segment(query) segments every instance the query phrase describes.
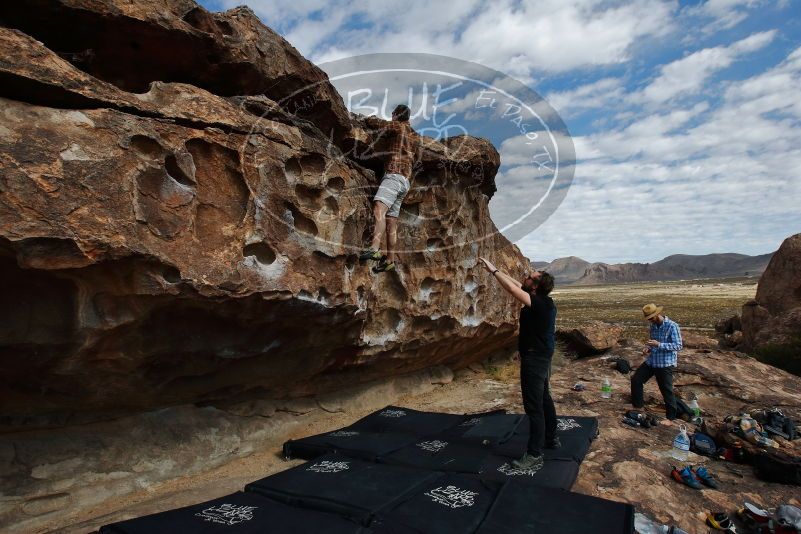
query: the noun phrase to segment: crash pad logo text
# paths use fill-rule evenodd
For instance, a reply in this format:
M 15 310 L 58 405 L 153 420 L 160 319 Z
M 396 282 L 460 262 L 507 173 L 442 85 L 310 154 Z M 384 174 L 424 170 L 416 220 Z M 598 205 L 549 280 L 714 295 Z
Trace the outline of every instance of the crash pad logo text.
M 576 428 L 581 428 L 581 425 L 573 419 L 563 419 L 559 418 L 561 419 L 557 419 L 557 431 L 565 431 L 570 430 Z
M 321 473 L 334 473 L 344 471 L 349 469 L 349 465 L 348 462 L 340 461 L 341 462 L 326 461 L 322 461 L 314 464 L 308 467 L 306 471 L 311 471 Z
M 253 511 L 258 507 L 252 506 L 239 506 L 232 504 L 223 504 L 221 505 L 208 508 L 196 514 L 195 515 L 209 522 L 226 525 L 233 525 L 253 519 Z
M 424 450 L 432 452 L 438 452 L 446 447 L 448 443 L 443 441 L 437 440 L 427 441 L 415 444 L 416 446 Z
M 534 476 L 541 468 L 541 466 L 534 467 L 528 468 L 517 468 L 513 466 L 509 463 L 505 463 L 497 469 L 498 471 L 508 476 Z
M 445 487 L 438 487 L 425 493 L 425 495 L 431 497 L 434 502 L 454 509 L 473 506 L 478 493 L 476 492 L 461 489 L 455 486 L 450 485 Z
M 329 434 L 329 436 L 334 437 L 350 437 L 354 436 L 359 435 L 359 432 L 355 431 L 349 431 L 339 430 Z

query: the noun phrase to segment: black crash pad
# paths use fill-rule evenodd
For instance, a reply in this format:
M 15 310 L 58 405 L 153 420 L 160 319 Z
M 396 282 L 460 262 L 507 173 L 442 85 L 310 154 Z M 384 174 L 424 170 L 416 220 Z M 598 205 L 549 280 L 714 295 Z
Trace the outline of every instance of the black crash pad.
M 307 532 L 324 532 L 334 534 L 357 534 L 368 533 L 366 529 L 337 515 L 298 508 L 277 502 L 253 493 L 238 492 L 221 498 L 190 506 L 106 525 L 100 528 L 100 534 L 140 534 L 173 533 L 213 534 L 234 532 L 238 534 L 297 534 Z
M 557 416 L 557 435 L 561 438 L 569 436 L 581 436 L 590 441 L 594 440 L 598 436 L 599 430 L 598 419 L 594 417 L 576 416 Z M 528 434 L 529 430 L 529 420 L 526 416 L 516 430 L 516 434 Z
M 493 455 L 486 460 L 482 469 L 481 478 L 490 481 L 503 481 L 512 480 L 531 486 L 569 490 L 578 476 L 579 464 L 572 460 L 546 460 L 540 469 L 517 469 L 512 464 L 512 458 Z
M 515 435 L 526 416 L 518 414 L 508 414 L 500 412 L 489 412 L 491 413 L 466 415 L 463 421 L 452 427 L 436 434 L 437 437 L 441 437 L 447 440 L 459 439 L 466 442 L 471 442 L 483 445 L 493 445 L 505 442 Z
M 378 512 L 391 506 L 414 492 L 420 485 L 436 479 L 441 473 L 412 468 L 366 462 L 338 454 L 328 454 L 306 463 L 246 485 L 245 491 L 256 493 L 287 504 L 337 514 L 367 526 Z
M 377 534 L 442 534 L 446 533 L 463 534 L 473 533 L 485 518 L 504 483 L 499 483 L 483 481 L 475 475 L 448 473 L 420 487 L 413 495 L 379 515 L 370 527 Z
M 324 454 L 338 452 L 354 458 L 363 459 L 369 461 L 378 461 L 384 456 L 413 443 L 419 438 L 414 435 L 385 432 L 373 432 L 348 427 L 341 429 L 296 440 L 287 441 L 283 448 L 284 455 L 288 458 L 300 458 L 310 460 Z
M 464 422 L 467 416 L 463 415 L 420 411 L 402 407 L 392 406 L 387 406 L 368 415 L 349 426 L 346 430 L 381 433 L 386 432 L 390 433 L 407 434 L 422 437 L 435 434 Z
M 592 443 L 582 435 L 568 435 L 566 436 L 560 436 L 561 447 L 557 449 L 544 449 L 543 452 L 546 460 L 571 460 L 581 463 L 586 455 Z M 511 439 L 492 448 L 493 453 L 511 458 L 519 458 L 527 451 L 528 439 L 528 435 L 515 435 Z
M 444 437 L 438 438 L 423 438 L 396 451 L 382 458 L 380 462 L 438 471 L 477 474 L 481 472 L 490 452 L 487 448 L 480 445 Z
M 533 487 L 516 481 L 510 481 L 501 490 L 485 520 L 479 528 L 476 534 L 506 534 L 512 532 L 522 534 L 634 534 L 634 508 L 630 505 L 589 496 L 551 489 Z

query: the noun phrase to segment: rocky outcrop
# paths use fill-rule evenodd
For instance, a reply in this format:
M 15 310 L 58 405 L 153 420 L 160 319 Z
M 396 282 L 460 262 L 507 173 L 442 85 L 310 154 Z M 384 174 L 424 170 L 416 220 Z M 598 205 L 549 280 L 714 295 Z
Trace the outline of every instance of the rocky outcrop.
M 624 330 L 621 325 L 597 321 L 589 321 L 574 328 L 566 329 L 557 329 L 556 334 L 557 339 L 563 343 L 567 351 L 581 357 L 600 354 L 616 346 Z
M 725 254 L 691 255 L 673 255 L 653 263 L 632 263 L 614 264 L 598 263 L 588 264 L 583 272 L 571 281 L 579 285 L 587 285 L 692 279 L 738 277 L 746 276 L 751 277 L 757 276 L 764 271 L 772 255 L 768 254 L 756 256 L 729 253 Z M 554 265 L 561 260 L 554 260 Z
M 324 74 L 244 7 L 213 15 L 189 0 L 127 1 L 37 0 L 0 5 L 0 166 L 0 308 L 7 319 L 0 328 L 0 430 L 83 422 L 157 407 L 251 397 L 282 398 L 333 391 L 344 385 L 444 364 L 458 369 L 512 344 L 517 322 L 514 302 L 497 297 L 493 280 L 475 265 L 478 255 L 488 255 L 503 270 L 522 273 L 529 262 L 494 229 L 488 207 L 500 156 L 488 141 L 466 137 L 426 141 L 421 169 L 400 220 L 401 267 L 398 272 L 375 277 L 356 257 L 371 229 L 370 199 L 381 167 L 375 128 L 350 115 Z
M 584 275 L 586 268 L 591 264 L 580 258 L 573 256 L 568 257 L 559 258 L 549 263 L 543 265 L 535 266 L 536 269 L 546 271 L 553 275 L 557 284 L 566 284 L 573 283 Z
M 719 342 L 721 348 L 737 348 L 742 342 L 743 337 L 742 330 L 742 323 L 740 313 L 733 316 L 719 320 L 715 326 L 715 335 Z
M 772 259 L 768 267 L 760 279 L 755 299 L 745 304 L 742 309 L 742 349 L 756 353 L 766 361 L 801 375 L 801 234 L 797 234 L 786 239 Z
M 699 333 L 685 331 L 681 333 L 683 345 L 684 349 L 717 349 L 719 345 L 718 340 Z

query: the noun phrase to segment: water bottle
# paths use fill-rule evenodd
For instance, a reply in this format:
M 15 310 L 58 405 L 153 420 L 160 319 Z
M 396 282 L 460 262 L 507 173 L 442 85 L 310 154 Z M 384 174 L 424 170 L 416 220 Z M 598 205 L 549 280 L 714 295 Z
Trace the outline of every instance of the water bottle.
M 696 394 L 694 394 L 688 406 L 692 411 L 693 413 L 693 418 L 697 418 L 701 416 L 701 411 L 698 403 L 698 399 Z
M 601 390 L 601 397 L 607 399 L 611 398 L 612 394 L 612 387 L 611 382 L 608 377 L 603 379 Z
M 635 531 L 640 534 L 667 534 L 670 530 L 668 526 L 659 524 L 644 515 L 640 513 L 635 513 Z
M 686 462 L 688 460 L 690 447 L 690 440 L 687 433 L 687 429 L 685 425 L 681 425 L 679 432 L 673 440 L 672 457 L 682 462 Z

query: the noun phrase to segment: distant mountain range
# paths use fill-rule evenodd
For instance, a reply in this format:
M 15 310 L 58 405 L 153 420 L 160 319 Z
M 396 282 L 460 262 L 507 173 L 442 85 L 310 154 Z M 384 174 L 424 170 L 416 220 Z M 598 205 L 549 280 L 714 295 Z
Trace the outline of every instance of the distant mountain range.
M 703 278 L 721 278 L 747 276 L 759 276 L 765 269 L 773 254 L 754 256 L 730 253 L 701 255 L 672 255 L 654 263 L 627 263 L 619 264 L 591 263 L 574 256 L 557 259 L 551 262 L 532 262 L 533 268 L 540 270 L 545 270 L 554 275 L 557 283 L 581 285 L 624 283 L 634 282 L 679 280 Z

